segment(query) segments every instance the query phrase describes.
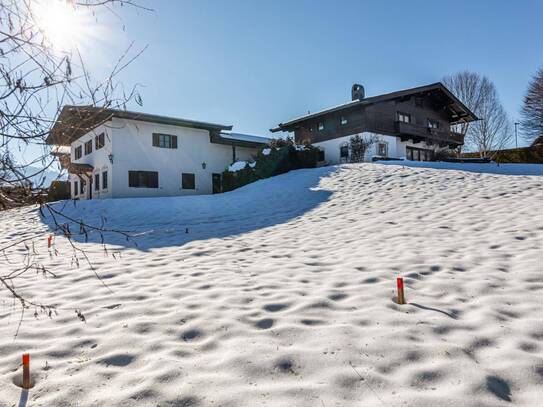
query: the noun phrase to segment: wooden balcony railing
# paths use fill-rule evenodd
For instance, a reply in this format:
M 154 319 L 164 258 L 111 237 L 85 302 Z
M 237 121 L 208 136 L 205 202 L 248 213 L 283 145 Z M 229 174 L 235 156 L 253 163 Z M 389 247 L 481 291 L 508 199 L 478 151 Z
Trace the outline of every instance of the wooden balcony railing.
M 428 139 L 438 143 L 457 144 L 463 144 L 464 140 L 464 135 L 450 131 L 439 129 L 434 129 L 414 124 L 397 121 L 396 124 L 396 130 L 398 134 L 419 139 Z

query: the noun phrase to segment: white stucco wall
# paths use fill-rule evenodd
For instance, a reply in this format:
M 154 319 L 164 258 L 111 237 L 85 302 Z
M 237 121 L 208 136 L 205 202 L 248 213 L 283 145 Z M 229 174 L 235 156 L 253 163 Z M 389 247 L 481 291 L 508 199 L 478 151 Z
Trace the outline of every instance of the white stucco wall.
M 373 136 L 379 140 L 377 141 L 387 143 L 388 157 L 395 158 L 405 158 L 406 154 L 406 147 L 409 146 L 422 149 L 428 149 L 432 148 L 428 146 L 423 142 L 415 144 L 410 141 L 402 142 L 399 137 L 383 135 L 366 132 L 360 134 L 363 138 L 368 139 Z M 325 150 L 325 162 L 328 164 L 337 164 L 341 162 L 340 157 L 340 147 L 343 145 L 348 145 L 350 138 L 355 134 L 346 136 L 320 142 L 313 144 L 317 147 Z M 363 161 L 370 162 L 372 157 L 377 155 L 377 143 L 375 143 L 367 150 Z
M 92 199 L 104 198 L 108 198 L 112 197 L 112 167 L 110 162 L 108 156 L 112 151 L 111 129 L 104 125 L 101 125 L 72 143 L 71 148 L 71 163 L 89 164 L 94 167 L 92 178 L 93 180 L 96 173 L 100 174 L 100 188 L 97 192 L 92 185 Z M 86 187 L 83 194 L 78 193 L 74 196 L 74 181 L 80 182 L 80 177 L 70 173 L 69 177 L 71 188 L 72 198 L 84 199 L 88 199 L 89 195 L 89 190 L 91 183 L 89 177 L 81 176 L 86 182 Z M 95 150 L 95 145 L 94 138 L 102 132 L 105 134 L 104 141 L 105 145 L 101 149 Z M 93 142 L 93 149 L 91 154 L 85 156 L 84 143 L 90 140 Z M 105 171 L 108 173 L 108 188 L 104 189 L 102 186 L 102 177 L 101 173 Z M 76 161 L 75 157 L 75 150 L 79 145 L 82 149 L 82 157 Z
M 190 195 L 207 194 L 212 193 L 212 174 L 223 172 L 232 161 L 232 146 L 210 143 L 209 131 L 175 126 L 115 118 L 72 143 L 72 162 L 90 164 L 100 171 L 107 169 L 109 175 L 108 190 L 96 194 L 93 189 L 93 198 L 105 198 Z M 158 171 L 159 188 L 129 187 L 129 170 L 140 171 Z M 92 153 L 74 161 L 74 149 L 79 145 L 83 146 L 84 142 L 102 131 L 106 131 L 105 147 L 101 149 Z M 177 136 L 177 149 L 153 147 L 152 133 L 161 133 Z M 249 160 L 256 152 L 255 148 L 236 147 L 236 159 L 241 160 Z M 182 189 L 181 184 L 182 173 L 195 173 L 195 189 Z M 75 196 L 80 199 L 87 199 L 89 194 Z M 109 162 L 108 154 L 113 154 L 112 163 Z M 207 164 L 204 170 L 202 163 Z M 72 180 L 77 178 L 71 176 Z

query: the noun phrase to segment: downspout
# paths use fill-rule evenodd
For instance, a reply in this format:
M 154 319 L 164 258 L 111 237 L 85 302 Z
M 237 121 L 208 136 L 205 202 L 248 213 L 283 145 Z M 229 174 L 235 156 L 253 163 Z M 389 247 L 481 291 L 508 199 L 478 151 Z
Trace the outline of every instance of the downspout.
M 232 163 L 235 163 L 236 161 L 236 148 L 234 143 L 232 143 L 232 156 L 233 160 Z

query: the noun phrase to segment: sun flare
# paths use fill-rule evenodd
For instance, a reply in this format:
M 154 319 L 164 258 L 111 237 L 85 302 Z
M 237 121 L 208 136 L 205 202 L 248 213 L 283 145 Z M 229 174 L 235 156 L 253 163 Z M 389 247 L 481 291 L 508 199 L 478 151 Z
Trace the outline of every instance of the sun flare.
M 58 50 L 67 51 L 77 46 L 82 37 L 84 26 L 82 11 L 66 0 L 41 0 L 36 2 L 34 13 L 35 20 L 45 40 L 49 45 Z

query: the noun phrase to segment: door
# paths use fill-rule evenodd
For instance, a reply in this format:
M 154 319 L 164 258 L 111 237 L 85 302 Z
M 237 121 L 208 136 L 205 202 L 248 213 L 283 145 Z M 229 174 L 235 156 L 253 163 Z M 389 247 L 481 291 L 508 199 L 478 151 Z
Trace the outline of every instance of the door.
M 213 194 L 220 193 L 222 192 L 222 185 L 221 178 L 221 174 L 215 173 L 213 173 L 212 176 L 212 190 Z

